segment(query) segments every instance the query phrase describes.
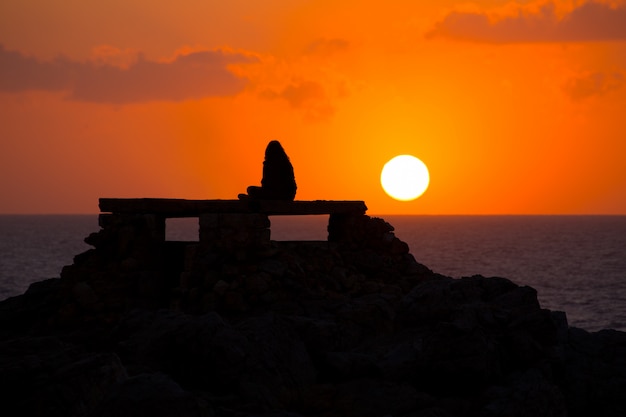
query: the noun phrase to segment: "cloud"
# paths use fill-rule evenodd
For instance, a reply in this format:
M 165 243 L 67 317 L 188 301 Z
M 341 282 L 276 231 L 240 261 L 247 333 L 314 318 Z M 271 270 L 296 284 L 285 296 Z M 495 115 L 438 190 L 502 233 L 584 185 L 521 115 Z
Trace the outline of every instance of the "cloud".
M 100 45 L 92 48 L 91 59 L 96 65 L 110 65 L 126 69 L 131 65 L 137 61 L 137 59 L 140 54 L 137 50 L 130 48 L 120 49 L 110 45 Z
M 491 20 L 486 13 L 474 12 L 453 12 L 447 15 L 442 21 L 438 22 L 432 30 L 426 34 L 427 39 L 438 37 L 478 42 L 497 43 L 545 42 L 575 42 L 620 41 L 626 40 L 626 5 L 614 6 L 602 3 L 592 2 L 586 2 L 576 7 L 561 17 L 557 16 L 555 3 L 548 3 L 535 11 L 518 10 L 516 15 Z
M 334 110 L 322 85 L 314 81 L 302 80 L 300 81 L 294 81 L 279 91 L 271 90 L 266 90 L 261 93 L 261 97 L 272 100 L 280 99 L 285 100 L 293 109 L 303 109 L 305 112 L 305 119 L 312 121 L 318 121 L 329 118 L 334 114 Z
M 237 76 L 227 68 L 232 64 L 254 62 L 255 58 L 239 53 L 227 53 L 221 50 L 199 51 L 177 56 L 172 60 L 167 62 L 149 61 L 139 54 L 136 60 L 126 67 L 122 67 L 96 61 L 78 62 L 61 57 L 51 61 L 41 61 L 14 51 L 8 51 L 0 44 L 0 91 L 13 92 L 32 90 L 55 91 L 69 91 L 68 97 L 75 100 L 91 102 L 123 104 L 156 100 L 169 101 L 179 101 L 214 96 L 227 96 L 237 94 L 246 86 L 247 80 Z
M 16 92 L 28 90 L 42 90 L 55 91 L 67 89 L 70 83 L 70 75 L 73 71 L 71 62 L 66 59 L 61 57 L 49 62 L 39 62 L 33 58 L 22 55 L 18 52 L 6 50 L 3 45 L 0 45 L 0 91 L 11 92 Z
M 327 57 L 337 53 L 341 53 L 347 51 L 350 45 L 348 41 L 343 39 L 337 38 L 329 39 L 321 38 L 317 39 L 306 46 L 304 52 L 310 55 L 317 55 Z
M 294 108 L 302 108 L 311 103 L 325 98 L 325 92 L 323 88 L 319 83 L 312 81 L 301 81 L 303 82 L 293 83 L 288 85 L 279 93 L 268 92 L 267 98 L 283 98 Z
M 570 79 L 565 84 L 563 88 L 567 95 L 574 100 L 582 100 L 594 96 L 599 96 L 622 87 L 626 82 L 626 77 L 621 73 L 617 72 L 608 74 L 599 72 L 594 72 Z

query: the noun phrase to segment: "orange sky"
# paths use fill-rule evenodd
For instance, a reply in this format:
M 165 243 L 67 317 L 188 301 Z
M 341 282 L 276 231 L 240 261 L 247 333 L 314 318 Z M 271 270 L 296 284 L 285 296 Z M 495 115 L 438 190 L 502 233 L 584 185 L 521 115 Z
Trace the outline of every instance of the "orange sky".
M 24 0 L 0 3 L 0 213 L 96 213 L 98 197 L 156 197 L 202 199 L 229 199 L 260 181 L 264 148 L 272 138 L 282 142 L 294 165 L 299 199 L 364 199 L 371 214 L 626 214 L 626 1 L 403 1 L 369 2 L 361 0 L 188 0 L 178 4 L 148 0 L 66 1 Z M 423 160 L 430 169 L 431 187 L 415 202 L 398 202 L 385 195 L 379 180 L 383 164 L 397 154 L 412 154 Z

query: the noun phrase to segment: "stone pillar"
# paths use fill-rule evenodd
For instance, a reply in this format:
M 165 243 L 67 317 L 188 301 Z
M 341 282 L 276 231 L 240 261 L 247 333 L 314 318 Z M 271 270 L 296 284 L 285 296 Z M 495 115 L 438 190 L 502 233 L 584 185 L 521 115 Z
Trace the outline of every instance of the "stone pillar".
M 103 314 L 105 310 L 114 315 L 129 308 L 142 307 L 162 307 L 167 305 L 168 293 L 171 286 L 166 275 L 166 259 L 164 250 L 165 230 L 165 218 L 159 215 L 149 214 L 126 214 L 114 213 L 99 215 L 100 231 L 89 235 L 84 241 L 95 248 L 76 256 L 73 264 L 64 268 L 61 274 L 62 280 L 70 287 L 76 302 L 82 304 L 92 299 L 97 299 Z
M 152 214 L 101 214 L 99 217 L 99 224 L 102 229 L 94 242 L 87 242 L 97 247 L 102 246 L 111 246 L 116 249 L 118 256 L 122 258 L 130 255 L 139 253 L 144 254 L 161 245 L 165 240 L 165 217 Z
M 334 213 L 329 215 L 328 234 L 328 241 L 358 246 L 363 243 L 365 238 L 364 227 L 370 217 L 360 213 Z

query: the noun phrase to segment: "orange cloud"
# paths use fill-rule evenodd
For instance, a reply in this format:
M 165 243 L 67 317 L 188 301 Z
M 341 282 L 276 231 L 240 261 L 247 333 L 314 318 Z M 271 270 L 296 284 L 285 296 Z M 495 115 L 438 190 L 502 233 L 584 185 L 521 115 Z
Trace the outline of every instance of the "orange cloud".
M 314 81 L 302 80 L 304 81 L 295 81 L 291 83 L 278 92 L 271 90 L 266 90 L 261 93 L 261 97 L 272 100 L 277 99 L 282 99 L 288 102 L 291 108 L 302 109 L 305 111 L 305 118 L 310 121 L 317 121 L 329 118 L 333 115 L 334 110 L 322 85 Z
M 624 74 L 618 72 L 614 73 L 609 73 L 593 72 L 568 80 L 563 87 L 564 91 L 574 100 L 580 100 L 595 96 L 603 95 L 608 92 L 616 90 L 622 87 L 626 81 Z
M 451 12 L 430 31 L 426 34 L 427 38 L 439 37 L 477 42 L 498 43 L 546 42 L 574 42 L 619 41 L 626 40 L 626 5 L 612 6 L 608 4 L 593 2 L 588 2 L 581 4 L 562 16 L 557 15 L 555 3 L 549 2 L 535 11 L 519 10 L 515 15 L 490 19 L 486 12 Z
M 33 58 L 23 55 L 19 52 L 6 50 L 0 43 L 0 91 L 9 92 L 17 92 L 31 90 L 41 90 L 56 91 L 68 88 L 72 64 L 66 58 L 60 57 L 53 61 L 45 62 L 40 62 Z
M 127 69 L 133 64 L 136 63 L 140 53 L 132 48 L 121 49 L 110 45 L 100 45 L 92 48 L 91 58 L 94 63 L 98 65 L 109 65 Z
M 344 39 L 335 38 L 331 39 L 319 38 L 307 45 L 304 51 L 307 54 L 325 56 L 329 56 L 338 53 L 344 52 L 348 50 L 350 45 L 348 41 Z
M 76 62 L 63 57 L 50 61 L 41 61 L 14 51 L 8 51 L 0 44 L 0 91 L 13 92 L 32 90 L 57 91 L 69 91 L 69 98 L 80 101 L 121 104 L 160 100 L 165 101 L 179 101 L 214 96 L 225 96 L 234 95 L 243 90 L 247 83 L 246 79 L 237 76 L 227 67 L 232 64 L 255 61 L 252 57 L 239 53 L 229 53 L 219 50 L 193 52 L 185 55 L 179 55 L 169 62 L 159 62 L 147 60 L 141 55 L 137 55 L 137 60 L 129 64 L 126 68 L 99 61 Z

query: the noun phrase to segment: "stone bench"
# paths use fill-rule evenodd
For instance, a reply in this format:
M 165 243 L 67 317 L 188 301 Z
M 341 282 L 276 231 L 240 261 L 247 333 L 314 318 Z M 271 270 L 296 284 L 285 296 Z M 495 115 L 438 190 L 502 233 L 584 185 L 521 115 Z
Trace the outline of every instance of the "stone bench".
M 94 247 L 75 258 L 74 264 L 63 269 L 62 278 L 76 283 L 94 278 L 105 287 L 124 288 L 127 298 L 116 301 L 122 309 L 128 306 L 146 306 L 153 308 L 168 302 L 178 303 L 182 298 L 190 305 L 212 305 L 220 290 L 214 290 L 218 282 L 226 283 L 233 288 L 246 281 L 248 274 L 257 274 L 261 263 L 271 266 L 273 260 L 284 266 L 292 262 L 297 273 L 308 274 L 304 269 L 298 271 L 301 261 L 291 256 L 298 253 L 314 258 L 320 249 L 326 254 L 344 254 L 364 268 L 382 268 L 390 262 L 404 259 L 415 262 L 411 256 L 407 258 L 408 246 L 393 235 L 393 227 L 382 219 L 372 218 L 365 214 L 367 207 L 363 201 L 304 201 L 194 200 L 144 198 L 134 199 L 102 198 L 99 202 L 100 210 L 99 220 L 100 230 L 89 235 L 84 242 Z M 311 242 L 277 242 L 271 240 L 270 216 L 286 216 L 290 215 L 329 215 L 327 240 Z M 198 241 L 166 241 L 166 219 L 185 218 L 198 218 Z M 318 262 L 325 265 L 328 260 L 324 255 Z M 173 290 L 183 298 L 171 295 Z
M 267 215 L 322 215 L 345 214 L 365 214 L 367 207 L 363 201 L 348 201 L 326 200 L 299 201 L 263 200 L 197 200 L 175 199 L 145 198 L 101 198 L 99 202 L 100 212 L 124 214 L 154 214 L 163 216 L 167 218 L 188 217 L 196 217 L 208 213 L 235 213 L 239 214 L 252 213 L 261 213 Z
M 328 241 L 342 241 L 347 236 L 354 221 L 364 217 L 367 207 L 363 201 L 346 201 L 326 200 L 304 201 L 256 200 L 197 200 L 146 198 L 102 198 L 98 201 L 101 213 L 99 222 L 101 227 L 118 234 L 121 230 L 130 231 L 137 237 L 142 237 L 150 241 L 157 242 L 165 240 L 165 219 L 197 217 L 199 221 L 199 243 L 219 249 L 256 248 L 267 246 L 270 242 L 270 221 L 268 216 L 299 215 L 329 215 L 328 233 Z

